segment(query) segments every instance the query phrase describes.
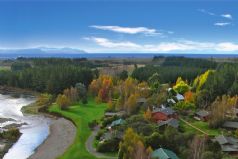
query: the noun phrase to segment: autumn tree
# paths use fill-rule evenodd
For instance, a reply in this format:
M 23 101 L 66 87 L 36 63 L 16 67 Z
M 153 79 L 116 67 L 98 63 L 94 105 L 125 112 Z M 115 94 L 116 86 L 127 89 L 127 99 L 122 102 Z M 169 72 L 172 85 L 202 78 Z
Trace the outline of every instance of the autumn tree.
M 128 114 L 131 114 L 135 112 L 136 110 L 137 104 L 137 100 L 139 96 L 135 94 L 131 94 L 129 98 L 128 99 L 125 104 L 125 108 Z
M 68 88 L 64 90 L 63 94 L 69 99 L 70 103 L 71 104 L 75 104 L 78 100 L 78 93 L 76 88 L 70 87 L 72 88 Z
M 180 77 L 179 76 L 174 87 L 173 88 L 175 91 L 181 94 L 183 94 L 188 91 L 189 91 L 189 86 L 186 81 L 185 81 Z
M 60 107 L 62 109 L 68 109 L 66 108 L 70 105 L 70 101 L 68 97 L 64 95 L 60 94 L 57 96 L 56 102 Z
M 151 90 L 147 82 L 142 82 L 137 85 L 136 93 L 141 97 L 145 97 L 145 98 L 149 96 L 150 96 L 151 92 Z
M 97 80 L 99 79 L 94 79 L 89 86 L 89 90 L 90 92 L 93 96 L 97 96 L 99 90 L 101 86 L 101 83 Z
M 116 107 L 119 111 L 121 109 L 128 110 L 129 106 L 131 108 L 135 106 L 136 105 L 136 101 L 139 96 L 139 94 L 137 94 L 135 95 L 138 82 L 136 82 L 138 81 L 129 77 L 126 80 L 119 83 L 118 82 L 118 86 L 116 87 L 118 94 L 119 97 L 117 101 Z M 130 101 L 129 99 L 130 97 Z
M 46 106 L 52 102 L 52 95 L 45 93 L 43 94 L 41 94 L 38 96 L 36 101 L 37 105 L 42 106 Z
M 213 75 L 215 71 L 213 70 L 207 70 L 207 71 L 196 78 L 193 83 L 193 87 L 196 91 L 197 92 L 201 90 L 206 82 L 208 81 L 206 80 L 210 77 L 209 76 Z
M 130 97 L 129 96 L 135 92 L 136 87 L 138 83 L 137 80 L 134 79 L 130 77 L 126 79 L 123 84 L 123 90 L 121 91 L 124 91 L 125 95 L 125 97 L 126 99 Z
M 187 103 L 188 102 L 194 102 L 194 95 L 192 91 L 187 91 L 186 93 L 185 91 L 184 98 Z
M 144 115 L 143 115 L 146 120 L 151 120 L 152 116 L 152 112 L 149 107 L 148 108 L 144 113 Z
M 204 151 L 205 149 L 205 143 L 206 141 L 205 137 L 203 137 L 195 136 L 190 145 L 190 156 L 187 158 L 196 159 L 201 159 Z
M 235 113 L 231 111 L 235 109 L 233 109 L 237 104 L 238 99 L 237 96 L 232 97 L 225 95 L 221 96 L 223 97 L 217 97 L 217 99 L 212 103 L 211 108 L 211 116 L 209 121 L 209 125 L 212 127 L 216 127 L 220 126 L 225 119 L 226 118 L 226 114 L 228 113 L 232 115 Z
M 123 141 L 120 143 L 119 156 L 118 158 L 121 159 L 149 159 L 149 155 L 151 155 L 147 153 L 151 153 L 151 149 L 146 149 L 143 142 L 142 138 L 137 134 L 134 132 L 132 128 L 128 128 L 125 133 L 124 138 L 123 136 Z

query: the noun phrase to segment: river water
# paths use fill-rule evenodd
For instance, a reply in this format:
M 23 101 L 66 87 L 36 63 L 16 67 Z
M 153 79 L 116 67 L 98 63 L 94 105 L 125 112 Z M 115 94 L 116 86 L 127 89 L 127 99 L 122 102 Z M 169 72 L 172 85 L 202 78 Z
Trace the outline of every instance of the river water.
M 7 152 L 3 158 L 4 159 L 26 159 L 31 155 L 33 154 L 35 149 L 46 139 L 49 134 L 49 126 L 51 121 L 50 119 L 40 115 L 26 115 L 21 112 L 21 108 L 35 101 L 35 99 L 31 97 L 24 97 L 16 98 L 6 95 L 1 95 L 0 93 L 0 118 L 10 118 L 16 120 L 14 121 L 8 121 L 4 123 L 0 123 L 0 128 L 1 128 L 7 125 L 15 123 L 18 124 L 25 124 L 20 127 L 20 131 L 22 134 L 18 141 L 9 149 L 8 154 Z

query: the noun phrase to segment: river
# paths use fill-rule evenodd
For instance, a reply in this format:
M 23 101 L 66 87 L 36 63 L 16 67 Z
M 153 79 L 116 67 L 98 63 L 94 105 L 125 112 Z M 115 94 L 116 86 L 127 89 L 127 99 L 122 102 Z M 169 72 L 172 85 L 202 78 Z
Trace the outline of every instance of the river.
M 46 139 L 49 134 L 49 126 L 51 121 L 50 119 L 40 115 L 26 115 L 21 112 L 21 108 L 35 101 L 35 99 L 31 97 L 23 97 L 15 98 L 8 95 L 1 95 L 0 93 L 0 118 L 10 118 L 16 120 L 14 121 L 9 121 L 2 123 L 0 123 L 1 128 L 7 125 L 14 123 L 19 124 L 23 124 L 19 129 L 22 134 L 17 142 L 9 149 L 8 154 L 7 152 L 3 158 L 4 159 L 26 159 L 33 154 L 35 149 Z

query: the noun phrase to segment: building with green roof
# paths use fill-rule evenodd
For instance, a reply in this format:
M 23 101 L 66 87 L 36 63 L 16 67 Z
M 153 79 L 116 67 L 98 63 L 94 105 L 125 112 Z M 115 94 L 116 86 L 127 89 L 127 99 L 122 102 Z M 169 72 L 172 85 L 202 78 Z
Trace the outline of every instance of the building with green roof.
M 179 159 L 175 153 L 170 150 L 161 148 L 158 149 L 152 152 L 151 157 L 153 159 Z
M 120 119 L 113 121 L 110 126 L 111 127 L 118 126 L 116 125 L 121 125 L 125 123 L 125 120 L 121 119 Z

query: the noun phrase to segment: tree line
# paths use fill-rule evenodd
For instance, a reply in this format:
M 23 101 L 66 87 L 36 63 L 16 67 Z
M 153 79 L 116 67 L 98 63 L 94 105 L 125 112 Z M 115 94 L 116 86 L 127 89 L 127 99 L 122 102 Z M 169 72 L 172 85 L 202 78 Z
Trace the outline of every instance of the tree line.
M 45 65 L 47 66 L 32 67 L 17 71 L 9 70 L 11 71 L 0 71 L 0 85 L 4 85 L 8 86 L 17 87 L 25 89 L 29 89 L 40 92 L 45 92 L 53 94 L 57 94 L 62 92 L 65 88 L 69 88 L 77 83 L 81 82 L 82 83 L 87 87 L 91 82 L 94 77 L 95 73 L 89 68 L 85 67 L 68 65 Z

